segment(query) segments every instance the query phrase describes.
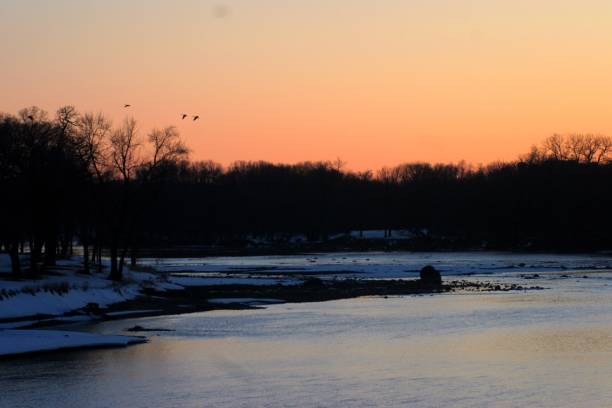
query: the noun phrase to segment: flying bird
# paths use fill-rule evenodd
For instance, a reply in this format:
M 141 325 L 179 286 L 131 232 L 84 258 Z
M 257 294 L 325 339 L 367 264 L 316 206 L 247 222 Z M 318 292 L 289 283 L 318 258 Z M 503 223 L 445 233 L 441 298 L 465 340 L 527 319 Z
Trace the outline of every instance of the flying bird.
M 200 118 L 199 115 L 195 115 L 193 118 L 193 121 L 196 121 Z
M 188 115 L 189 114 L 182 114 L 182 120 L 184 120 Z
M 130 104 L 126 104 L 125 103 L 124 108 L 128 108 L 132 106 Z

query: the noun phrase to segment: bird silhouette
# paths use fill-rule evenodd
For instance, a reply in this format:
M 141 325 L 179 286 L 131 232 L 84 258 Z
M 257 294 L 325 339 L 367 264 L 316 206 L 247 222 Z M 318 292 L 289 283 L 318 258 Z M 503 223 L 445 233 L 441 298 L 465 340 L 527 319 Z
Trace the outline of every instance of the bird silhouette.
M 189 115 L 186 114 L 182 114 L 182 120 L 183 120 Z
M 200 118 L 199 115 L 195 115 L 193 118 L 193 121 L 196 121 Z
M 126 104 L 125 103 L 124 108 L 128 108 L 132 106 L 130 104 Z

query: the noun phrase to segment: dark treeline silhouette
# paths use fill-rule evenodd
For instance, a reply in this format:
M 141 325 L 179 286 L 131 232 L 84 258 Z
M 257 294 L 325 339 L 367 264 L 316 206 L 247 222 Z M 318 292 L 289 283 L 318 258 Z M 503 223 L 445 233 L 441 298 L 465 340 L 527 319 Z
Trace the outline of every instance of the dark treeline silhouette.
M 610 151 L 612 144 L 609 138 L 589 135 L 572 135 L 565 138 L 555 135 L 517 161 L 474 168 L 464 163 L 448 164 L 409 163 L 378 171 L 357 173 L 343 171 L 338 163 L 324 162 L 283 165 L 260 162 L 238 162 L 225 169 L 213 162 L 177 163 L 173 182 L 163 185 L 163 199 L 155 201 L 155 214 L 164 214 L 148 225 L 154 228 L 145 235 L 159 242 L 189 244 L 239 240 L 250 234 L 269 236 L 277 233 L 304 234 L 311 240 L 321 240 L 341 231 L 377 229 L 398 229 L 429 230 L 429 238 L 421 240 L 430 250 L 442 245 L 510 249 L 586 250 L 611 248 L 612 240 L 608 232 L 612 223 L 609 211 L 612 201 Z M 551 140 L 561 144 L 560 153 L 550 148 Z
M 138 247 L 140 229 L 144 219 L 150 213 L 148 203 L 156 197 L 158 185 L 166 178 L 166 167 L 185 158 L 188 152 L 174 128 L 154 129 L 148 134 L 146 144 L 138 135 L 135 119 L 127 118 L 117 129 L 101 114 L 79 114 L 73 106 L 59 108 L 54 119 L 49 119 L 47 113 L 35 107 L 24 109 L 17 116 L 0 115 L 0 215 L 0 241 L 10 256 L 13 273 L 18 275 L 23 272 L 19 254 L 27 244 L 29 255 L 27 272 L 34 275 L 42 268 L 54 266 L 58 256 L 65 257 L 71 255 L 73 242 L 78 239 L 83 249 L 83 273 L 89 273 L 92 263 L 101 268 L 102 249 L 109 250 L 111 265 L 109 278 L 120 281 L 128 250 L 132 251 L 132 259 Z
M 612 171 L 610 138 L 591 135 L 553 136 L 516 161 L 475 167 L 463 163 L 447 164 L 409 163 L 373 172 L 345 172 L 342 162 L 310 162 L 288 165 L 259 162 L 237 162 L 226 168 L 214 162 L 188 162 L 187 150 L 174 127 L 150 130 L 145 140 L 140 139 L 135 120 L 127 118 L 116 128 L 101 114 L 80 114 L 71 106 L 59 109 L 53 119 L 36 107 L 22 110 L 17 116 L 0 114 L 0 243 L 10 256 L 14 274 L 36 273 L 55 264 L 57 258 L 71 256 L 75 241 L 83 251 L 83 273 L 89 273 L 92 267 L 101 268 L 102 251 L 110 257 L 109 278 L 120 280 L 127 259 L 134 264 L 140 250 L 151 247 L 190 244 L 244 245 L 248 236 L 271 237 L 278 233 L 303 234 L 311 241 L 321 241 L 339 232 L 375 229 L 429 231 L 421 240 L 427 249 L 481 247 L 506 249 L 589 250 L 611 248 Z

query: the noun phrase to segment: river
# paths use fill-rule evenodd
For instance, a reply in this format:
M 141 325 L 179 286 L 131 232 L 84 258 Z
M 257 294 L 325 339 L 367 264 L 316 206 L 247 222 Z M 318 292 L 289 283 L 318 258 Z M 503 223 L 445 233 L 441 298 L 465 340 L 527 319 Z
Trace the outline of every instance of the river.
M 602 258 L 596 266 L 589 260 L 572 264 L 560 257 L 557 266 L 538 272 L 538 276 L 525 276 L 526 270 L 507 270 L 468 277 L 543 286 L 546 290 L 494 293 L 454 293 L 429 296 L 374 297 L 317 303 L 271 305 L 259 310 L 210 312 L 109 322 L 80 328 L 103 333 L 117 333 L 136 324 L 175 331 L 152 333 L 149 344 L 127 348 L 70 352 L 25 357 L 0 362 L 0 407 L 387 407 L 406 406 L 429 407 L 591 407 L 612 405 L 612 274 Z

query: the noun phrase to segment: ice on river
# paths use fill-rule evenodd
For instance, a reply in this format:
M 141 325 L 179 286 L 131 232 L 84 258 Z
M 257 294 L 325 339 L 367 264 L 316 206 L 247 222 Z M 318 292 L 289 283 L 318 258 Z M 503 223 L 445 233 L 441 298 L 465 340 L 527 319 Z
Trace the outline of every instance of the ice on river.
M 233 277 L 235 278 L 273 276 L 283 277 L 317 275 L 332 277 L 391 278 L 414 278 L 424 265 L 432 265 L 441 271 L 442 275 L 486 275 L 511 272 L 533 273 L 590 270 L 612 270 L 612 257 L 594 254 L 576 255 L 542 254 L 523 254 L 500 252 L 372 252 L 361 253 L 349 252 L 347 253 L 319 253 L 300 255 L 233 257 L 144 259 L 142 263 L 153 266 L 158 271 L 171 272 L 181 276 L 195 277 L 199 274 L 209 277 Z

